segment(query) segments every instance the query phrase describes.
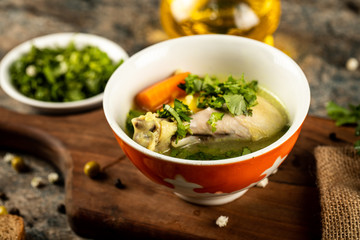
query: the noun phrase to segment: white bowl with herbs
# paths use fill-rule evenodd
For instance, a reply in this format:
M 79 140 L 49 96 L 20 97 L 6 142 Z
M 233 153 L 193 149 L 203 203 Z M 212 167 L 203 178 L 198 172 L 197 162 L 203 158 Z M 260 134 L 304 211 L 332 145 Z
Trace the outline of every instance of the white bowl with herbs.
M 53 113 L 64 113 L 81 111 L 95 108 L 101 106 L 105 86 L 112 73 L 129 57 L 123 48 L 114 42 L 102 37 L 90 34 L 80 33 L 56 33 L 32 39 L 21 44 L 10 51 L 4 56 L 0 63 L 0 81 L 1 87 L 5 93 L 14 99 L 22 103 L 30 106 L 39 111 Z

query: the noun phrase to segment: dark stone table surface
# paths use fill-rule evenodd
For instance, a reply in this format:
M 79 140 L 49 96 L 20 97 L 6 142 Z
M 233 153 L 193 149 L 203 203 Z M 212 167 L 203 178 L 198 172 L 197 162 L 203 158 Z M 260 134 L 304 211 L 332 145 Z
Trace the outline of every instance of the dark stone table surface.
M 346 63 L 349 58 L 355 58 L 360 60 L 360 0 L 282 0 L 282 16 L 280 25 L 275 35 L 275 46 L 289 54 L 300 66 L 307 76 L 311 89 L 311 105 L 309 114 L 326 118 L 325 104 L 332 100 L 344 106 L 350 103 L 355 104 L 360 104 L 360 69 L 349 71 L 346 67 Z M 130 56 L 147 46 L 166 39 L 166 35 L 162 30 L 159 19 L 159 0 L 39 0 L 26 1 L 22 0 L 0 0 L 0 58 L 17 45 L 34 37 L 59 32 L 82 32 L 95 34 L 105 37 L 118 43 L 127 51 Z M 33 176 L 41 176 L 45 178 L 49 172 L 54 171 L 53 167 L 42 161 L 38 161 L 31 156 L 23 156 L 32 164 L 33 172 L 24 176 L 18 176 L 1 158 L 7 152 L 3 149 L 0 154 L 0 192 L 5 192 L 9 199 L 5 201 L 0 199 L 0 205 L 5 205 L 8 209 L 18 208 L 26 223 L 27 239 L 81 239 L 72 232 L 67 223 L 65 215 L 58 212 L 56 207 L 64 201 L 64 190 L 62 186 L 48 185 L 41 189 L 33 189 L 29 183 Z M 11 99 L 0 88 L 0 107 L 27 114 L 34 114 L 33 110 Z

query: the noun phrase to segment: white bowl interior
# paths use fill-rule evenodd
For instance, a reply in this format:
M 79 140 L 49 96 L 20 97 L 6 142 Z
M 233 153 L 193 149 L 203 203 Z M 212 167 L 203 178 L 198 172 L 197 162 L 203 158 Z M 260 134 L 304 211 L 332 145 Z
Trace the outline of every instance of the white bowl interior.
M 291 126 L 289 130 L 282 138 L 272 145 L 279 145 L 291 136 L 301 125 L 307 114 L 310 102 L 310 91 L 306 77 L 298 65 L 289 57 L 279 50 L 257 41 L 239 37 L 219 35 L 200 35 L 180 38 L 163 42 L 143 50 L 133 56 L 119 68 L 115 72 L 110 79 L 105 89 L 104 104 L 105 115 L 112 129 L 126 142 L 140 151 L 160 158 L 169 160 L 169 157 L 154 153 L 136 144 L 123 132 L 126 116 L 132 105 L 134 97 L 140 90 L 171 75 L 175 70 L 179 69 L 200 75 L 207 74 L 226 77 L 230 75 L 237 76 L 244 74 L 246 80 L 258 80 L 259 84 L 276 95 L 286 108 L 288 112 Z M 270 146 L 245 157 L 251 157 L 255 154 L 260 154 L 275 146 Z
M 0 66 L 0 82 L 3 89 L 7 94 L 17 100 L 40 110 L 50 111 L 59 112 L 57 111 L 80 110 L 101 104 L 103 97 L 103 93 L 97 95 L 83 100 L 63 103 L 41 101 L 29 98 L 21 94 L 11 83 L 9 69 L 12 63 L 30 50 L 33 45 L 40 48 L 51 47 L 66 47 L 72 40 L 78 48 L 88 45 L 96 46 L 103 51 L 106 52 L 111 59 L 116 62 L 122 59 L 128 59 L 127 53 L 117 44 L 109 40 L 102 37 L 90 34 L 80 33 L 56 33 L 32 39 L 21 44 L 16 47 L 9 52 L 5 56 L 1 61 Z

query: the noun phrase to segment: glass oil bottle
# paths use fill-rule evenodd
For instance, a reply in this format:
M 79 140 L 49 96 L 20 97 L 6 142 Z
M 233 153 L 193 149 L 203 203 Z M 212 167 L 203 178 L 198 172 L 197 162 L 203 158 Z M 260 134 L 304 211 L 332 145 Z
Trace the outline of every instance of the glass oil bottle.
M 277 28 L 280 20 L 281 12 L 281 5 L 280 0 L 161 0 L 160 12 L 161 22 L 166 33 L 172 38 L 189 35 L 202 34 L 226 34 L 246 37 L 266 42 L 270 36 L 270 39 Z

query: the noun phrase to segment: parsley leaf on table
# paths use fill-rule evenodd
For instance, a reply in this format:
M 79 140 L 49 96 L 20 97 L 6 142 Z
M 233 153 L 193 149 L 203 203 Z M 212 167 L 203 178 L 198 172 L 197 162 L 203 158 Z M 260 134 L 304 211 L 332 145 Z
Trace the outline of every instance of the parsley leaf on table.
M 350 104 L 348 109 L 340 106 L 335 103 L 331 101 L 327 104 L 326 108 L 328 115 L 331 119 L 335 120 L 336 125 L 339 126 L 346 124 L 354 124 L 360 121 L 360 105 L 356 106 Z
M 358 140 L 354 143 L 354 147 L 358 154 L 360 154 L 360 140 Z
M 360 104 L 356 106 L 351 104 L 349 104 L 348 108 L 346 108 L 342 107 L 331 101 L 329 101 L 326 107 L 327 113 L 330 118 L 334 120 L 336 125 L 339 126 L 347 124 L 356 124 L 355 133 L 356 136 L 360 136 Z M 358 140 L 354 143 L 354 147 L 358 154 L 360 154 L 360 140 Z

